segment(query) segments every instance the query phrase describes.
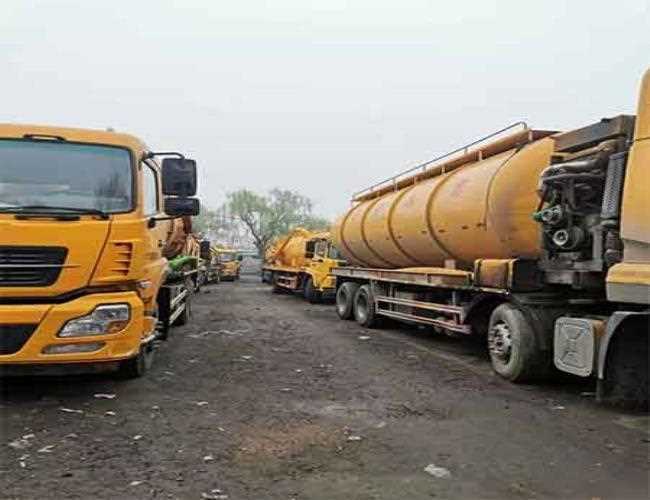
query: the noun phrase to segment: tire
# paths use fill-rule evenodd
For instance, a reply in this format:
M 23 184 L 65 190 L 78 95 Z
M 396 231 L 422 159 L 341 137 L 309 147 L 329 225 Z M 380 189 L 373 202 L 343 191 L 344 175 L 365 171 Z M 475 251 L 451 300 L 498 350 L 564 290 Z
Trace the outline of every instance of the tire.
M 359 287 L 354 297 L 354 304 L 353 309 L 354 317 L 358 324 L 367 328 L 374 328 L 379 326 L 379 318 L 376 313 L 376 309 L 370 286 L 366 284 Z
M 552 354 L 539 348 L 534 328 L 523 309 L 507 302 L 496 307 L 490 317 L 487 338 L 489 354 L 494 371 L 505 379 L 515 383 L 524 383 L 544 379 L 549 375 L 552 359 Z
M 149 342 L 141 346 L 138 355 L 132 358 L 120 362 L 118 369 L 118 374 L 120 378 L 127 379 L 133 379 L 142 377 L 151 369 L 155 355 L 155 347 L 153 342 Z
M 277 277 L 276 273 L 272 273 L 271 277 L 272 289 L 272 293 L 279 294 L 284 293 L 284 289 L 277 284 Z
M 350 282 L 344 282 L 338 289 L 336 295 L 336 311 L 339 318 L 343 320 L 354 320 L 354 302 L 355 296 L 360 285 L 358 283 Z
M 647 334 L 647 319 L 629 321 L 625 328 L 614 336 L 607 353 L 604 379 L 598 381 L 598 400 L 608 404 L 628 410 L 647 411 L 649 406 L 649 373 L 648 360 L 650 355 Z
M 308 276 L 304 288 L 304 297 L 309 303 L 314 304 L 321 302 L 322 296 L 321 292 L 315 288 L 313 284 L 313 280 L 311 276 Z
M 203 273 L 199 271 L 196 275 L 194 290 L 194 293 L 199 293 L 201 289 L 201 288 L 205 283 L 205 278 Z

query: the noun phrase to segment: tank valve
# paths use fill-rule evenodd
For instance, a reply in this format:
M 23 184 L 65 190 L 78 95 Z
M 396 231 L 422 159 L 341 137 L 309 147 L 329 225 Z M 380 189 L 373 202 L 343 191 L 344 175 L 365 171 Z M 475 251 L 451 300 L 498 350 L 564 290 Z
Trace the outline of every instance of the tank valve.
M 566 229 L 561 229 L 553 233 L 552 239 L 553 243 L 558 247 L 565 250 L 572 250 L 579 246 L 584 240 L 584 232 L 578 227 L 574 226 Z
M 564 217 L 564 213 L 560 204 L 555 206 L 546 208 L 537 212 L 533 216 L 534 220 L 542 223 L 548 225 L 556 225 L 563 221 Z

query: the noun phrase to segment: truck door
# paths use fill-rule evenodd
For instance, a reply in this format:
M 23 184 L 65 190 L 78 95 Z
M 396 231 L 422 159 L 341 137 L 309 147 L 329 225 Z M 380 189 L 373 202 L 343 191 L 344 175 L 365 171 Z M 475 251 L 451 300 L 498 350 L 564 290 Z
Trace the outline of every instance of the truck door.
M 142 181 L 142 209 L 147 230 L 145 241 L 146 248 L 144 265 L 145 275 L 144 279 L 152 283 L 150 297 L 154 298 L 164 277 L 164 268 L 168 264 L 162 253 L 168 233 L 170 221 L 155 221 L 156 217 L 163 216 L 162 203 L 160 172 L 157 166 L 145 161 L 141 163 Z

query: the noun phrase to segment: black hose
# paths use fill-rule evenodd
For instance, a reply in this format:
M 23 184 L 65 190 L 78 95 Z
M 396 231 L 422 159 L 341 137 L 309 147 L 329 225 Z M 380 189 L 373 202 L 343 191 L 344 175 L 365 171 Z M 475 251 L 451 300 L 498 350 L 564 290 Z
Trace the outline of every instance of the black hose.
M 541 179 L 541 182 L 545 184 L 550 182 L 554 182 L 562 180 L 566 180 L 570 179 L 579 181 L 582 180 L 603 180 L 605 176 L 604 173 L 565 173 L 561 174 L 557 174 L 545 177 Z

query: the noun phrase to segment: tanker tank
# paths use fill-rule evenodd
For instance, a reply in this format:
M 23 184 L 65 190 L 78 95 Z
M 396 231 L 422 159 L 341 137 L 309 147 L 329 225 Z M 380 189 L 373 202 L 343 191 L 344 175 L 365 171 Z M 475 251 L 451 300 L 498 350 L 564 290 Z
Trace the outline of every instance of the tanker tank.
M 306 262 L 306 254 L 305 256 L 306 243 L 315 235 L 311 231 L 301 228 L 297 228 L 279 239 L 270 246 L 265 255 L 265 261 L 267 265 L 271 265 L 296 268 L 302 267 Z
M 162 250 L 163 255 L 168 259 L 172 259 L 183 253 L 187 246 L 189 236 L 192 232 L 192 222 L 191 217 L 187 216 L 184 217 L 176 218 L 169 221 L 162 221 L 167 223 L 167 235 L 164 246 Z
M 554 145 L 550 131 L 526 130 L 449 158 L 406 178 L 394 178 L 384 185 L 356 197 L 352 208 L 335 222 L 332 232 L 336 246 L 350 263 L 367 268 L 441 267 L 448 260 L 454 260 L 458 268 L 469 268 L 475 259 L 483 258 L 502 259 L 521 257 L 535 258 L 540 254 L 540 228 L 532 217 L 539 203 L 537 192 L 540 174 L 549 165 Z

